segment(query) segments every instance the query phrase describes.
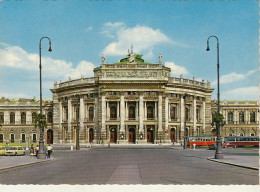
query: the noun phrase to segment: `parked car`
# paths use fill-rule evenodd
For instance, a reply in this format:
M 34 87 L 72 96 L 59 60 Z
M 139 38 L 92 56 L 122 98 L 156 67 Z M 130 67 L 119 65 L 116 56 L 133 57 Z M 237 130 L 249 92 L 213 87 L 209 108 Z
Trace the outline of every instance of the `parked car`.
M 4 147 L 6 146 L 0 146 L 0 155 L 5 155 L 6 148 Z
M 6 147 L 5 155 L 25 155 L 25 151 L 23 147 L 19 146 L 8 146 L 10 147 Z
M 224 148 L 233 147 L 231 148 L 236 148 L 237 146 L 238 145 L 231 143 L 227 142 L 226 141 L 223 145 Z

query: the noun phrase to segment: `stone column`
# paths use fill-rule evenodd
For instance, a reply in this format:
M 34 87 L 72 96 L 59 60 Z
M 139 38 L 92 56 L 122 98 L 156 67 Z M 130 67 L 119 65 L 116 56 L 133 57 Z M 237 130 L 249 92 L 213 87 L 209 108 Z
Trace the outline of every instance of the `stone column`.
M 143 104 L 144 106 L 143 97 L 143 93 L 140 93 L 139 98 L 139 133 L 141 133 L 141 131 L 144 135 L 143 127 L 144 113 Z
M 91 106 L 87 105 L 85 107 L 85 112 L 84 121 L 89 121 L 89 107 Z
M 135 119 L 138 120 L 139 120 L 139 114 L 138 116 L 139 110 L 138 111 L 139 106 L 137 100 L 136 102 L 136 106 L 135 110 L 136 108 L 135 112 L 136 110 Z
M 109 107 L 109 102 L 107 100 L 106 107 L 106 120 L 109 120 L 110 119 L 109 114 L 109 110 L 110 112 Z
M 205 119 L 206 113 L 206 108 L 205 105 L 206 107 L 205 102 L 206 97 L 203 101 L 202 110 L 202 122 L 203 120 L 202 132 L 205 133 L 206 121 L 206 117 Z
M 126 112 L 125 113 L 125 120 L 128 120 L 129 118 L 129 113 L 128 106 L 128 102 L 125 102 L 126 107 L 125 108 Z
M 80 120 L 79 118 L 80 122 L 80 130 L 83 130 L 84 128 L 84 119 L 85 113 L 84 115 L 85 110 L 84 99 L 83 97 L 80 97 L 80 110 L 79 108 L 80 116 Z
M 124 119 L 125 113 L 125 104 L 124 97 L 124 93 L 121 93 L 120 98 L 120 132 L 124 132 L 124 125 L 125 117 Z
M 105 94 L 102 94 L 101 97 L 101 132 L 104 132 L 106 127 L 105 128 L 106 113 L 106 107 Z
M 68 125 L 68 139 L 70 143 L 73 138 L 72 137 L 72 135 L 73 131 L 71 125 L 72 111 L 71 99 L 69 97 L 68 100 L 68 121 L 67 119 Z
M 157 105 L 157 102 L 155 100 L 155 121 L 159 120 L 158 119 Z
M 158 131 L 162 131 L 162 96 L 160 92 L 158 99 Z
M 147 120 L 147 111 L 146 100 L 144 103 L 144 120 Z
M 193 135 L 195 135 L 196 131 L 197 116 L 196 109 L 197 109 L 196 106 L 196 96 L 194 96 L 193 101 Z
M 21 115 L 20 111 L 15 111 L 15 124 L 20 124 L 21 122 Z
M 95 139 L 97 143 L 99 139 L 98 137 L 100 136 L 98 136 L 99 130 L 99 95 L 97 94 L 95 95 L 95 99 L 94 114 L 95 127 L 94 136 L 94 141 Z
M 169 110 L 169 105 L 168 100 L 168 96 L 166 96 L 165 101 L 165 131 L 168 130 L 169 115 L 169 112 L 168 114 Z
M 115 120 L 119 120 L 119 102 L 117 102 L 117 119 Z
M 180 118 L 181 132 L 181 136 L 180 134 L 181 140 L 183 140 L 184 132 L 184 124 L 185 118 L 184 114 L 185 110 L 184 112 L 185 109 L 183 95 L 181 95 L 180 108 Z
M 260 124 L 259 123 L 259 111 L 257 109 L 256 114 L 256 123 Z
M 30 110 L 29 110 L 27 111 L 26 112 L 26 124 L 31 124 L 32 122 L 32 114 Z M 8 122 L 10 122 L 10 118 L 8 118 Z M 9 115 L 9 114 L 7 111 L 8 115 Z M 6 121 L 6 120 L 5 119 L 5 121 Z

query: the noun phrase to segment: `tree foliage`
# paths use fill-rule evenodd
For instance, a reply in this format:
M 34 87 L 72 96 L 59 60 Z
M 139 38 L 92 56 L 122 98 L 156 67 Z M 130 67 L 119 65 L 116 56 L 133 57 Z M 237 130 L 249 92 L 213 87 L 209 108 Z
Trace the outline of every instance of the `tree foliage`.
M 42 128 L 47 128 L 46 116 L 44 114 L 40 114 L 40 113 L 36 115 L 35 120 L 35 127 Z
M 220 126 L 224 126 L 225 125 L 224 116 L 221 114 L 216 112 L 214 113 L 213 113 L 212 117 L 212 121 L 211 125 L 214 126 L 218 121 L 220 124 Z

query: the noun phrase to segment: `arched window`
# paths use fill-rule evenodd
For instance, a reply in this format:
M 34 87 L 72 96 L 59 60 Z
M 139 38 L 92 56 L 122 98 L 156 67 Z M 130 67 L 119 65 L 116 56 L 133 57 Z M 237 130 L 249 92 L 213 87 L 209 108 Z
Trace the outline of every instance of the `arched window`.
M 255 122 L 255 112 L 251 112 L 250 115 L 250 122 Z
M 240 112 L 239 115 L 239 122 L 242 122 L 243 124 L 244 120 L 244 112 Z
M 36 116 L 37 115 L 36 112 L 33 112 L 32 115 L 32 122 L 34 125 Z
M 148 106 L 147 109 L 147 118 L 149 119 L 153 119 L 154 117 L 154 107 L 152 106 Z
M 134 106 L 130 106 L 129 109 L 129 119 L 135 119 L 135 107 Z
M 52 123 L 53 121 L 53 119 L 52 112 L 48 112 L 47 117 L 48 120 L 47 121 L 48 123 Z
M 12 112 L 10 114 L 10 123 L 13 124 L 15 123 L 15 114 L 16 113 Z
M 94 117 L 94 108 L 93 107 L 89 107 L 89 121 L 93 121 Z
M 111 106 L 110 109 L 110 118 L 112 119 L 116 119 L 117 117 L 117 107 L 115 106 Z
M 234 113 L 230 112 L 228 114 L 228 121 L 229 123 L 233 123 L 233 114 Z
M 176 108 L 175 107 L 171 107 L 170 110 L 170 117 L 172 120 L 176 119 Z
M 68 107 L 66 107 L 68 106 L 64 107 L 64 121 L 67 122 L 68 120 Z
M 26 124 L 26 114 L 27 113 L 23 112 L 21 114 L 21 124 Z
M 0 114 L 0 123 L 4 123 L 4 115 L 1 111 Z

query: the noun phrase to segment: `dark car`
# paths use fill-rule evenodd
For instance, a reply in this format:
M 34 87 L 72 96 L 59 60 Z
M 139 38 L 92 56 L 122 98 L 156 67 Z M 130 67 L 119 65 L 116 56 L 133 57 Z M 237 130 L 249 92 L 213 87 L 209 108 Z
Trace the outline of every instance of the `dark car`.
M 216 147 L 216 143 L 214 144 L 209 145 L 209 150 L 216 150 L 217 146 Z

